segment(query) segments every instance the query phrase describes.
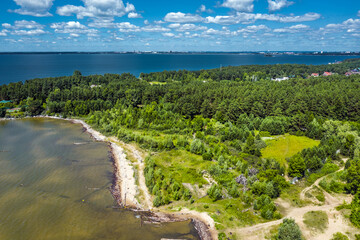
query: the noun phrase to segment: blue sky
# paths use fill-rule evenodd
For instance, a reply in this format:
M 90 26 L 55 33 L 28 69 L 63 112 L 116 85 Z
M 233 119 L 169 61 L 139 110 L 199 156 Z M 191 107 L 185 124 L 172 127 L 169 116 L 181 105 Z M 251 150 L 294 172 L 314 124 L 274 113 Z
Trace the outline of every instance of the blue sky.
M 132 0 L 128 2 L 120 0 L 0 0 L 0 51 L 171 51 L 315 51 L 360 51 L 360 0 L 355 0 L 224 0 Z

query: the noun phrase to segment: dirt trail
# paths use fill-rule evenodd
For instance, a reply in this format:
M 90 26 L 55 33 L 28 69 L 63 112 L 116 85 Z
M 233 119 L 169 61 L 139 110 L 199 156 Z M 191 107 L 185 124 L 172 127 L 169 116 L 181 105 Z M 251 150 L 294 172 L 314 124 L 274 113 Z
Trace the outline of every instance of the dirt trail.
M 301 200 L 305 200 L 306 198 L 305 194 L 309 191 L 315 186 L 321 189 L 322 189 L 319 185 L 320 181 L 322 180 L 329 175 L 329 174 L 318 179 L 310 186 L 303 189 L 300 194 L 300 198 Z M 323 191 L 323 192 L 325 196 L 325 204 L 340 204 L 339 200 L 334 197 L 327 192 L 325 191 Z M 334 173 L 344 170 L 344 167 L 341 168 Z M 319 202 L 318 200 L 317 203 Z
M 251 240 L 264 239 L 269 233 L 271 227 L 281 224 L 284 218 L 291 218 L 297 223 L 306 239 L 316 240 L 331 239 L 333 234 L 337 232 L 341 232 L 344 234 L 351 233 L 355 234 L 360 232 L 359 230 L 351 226 L 349 220 L 343 217 L 342 213 L 334 209 L 344 201 L 351 202 L 351 197 L 338 194 L 333 196 L 325 191 L 323 191 L 325 198 L 325 202 L 323 206 L 316 205 L 312 205 L 299 208 L 294 208 L 287 202 L 281 199 L 277 199 L 276 203 L 282 206 L 285 210 L 285 215 L 282 219 L 242 228 L 230 229 L 227 231 L 235 233 L 243 239 Z M 328 227 L 323 233 L 314 232 L 307 228 L 303 221 L 303 215 L 310 211 L 324 211 L 328 215 L 329 223 Z M 306 199 L 305 193 L 315 186 L 322 190 L 322 188 L 318 185 L 320 181 L 328 175 L 322 177 L 317 180 L 310 186 L 304 189 L 300 194 L 300 199 Z M 343 170 L 345 168 L 342 168 L 337 171 Z

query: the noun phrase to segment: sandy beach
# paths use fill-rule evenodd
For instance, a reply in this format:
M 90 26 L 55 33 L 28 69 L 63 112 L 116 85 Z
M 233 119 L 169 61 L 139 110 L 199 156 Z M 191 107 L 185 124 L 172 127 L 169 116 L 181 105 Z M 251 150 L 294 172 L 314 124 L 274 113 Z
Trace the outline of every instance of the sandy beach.
M 120 145 L 125 143 L 120 142 L 114 137 L 107 137 L 95 130 L 88 124 L 84 121 L 79 119 L 67 119 L 51 116 L 37 116 L 34 118 L 46 118 L 64 120 L 69 121 L 75 124 L 81 124 L 85 131 L 89 133 L 94 140 L 108 143 L 112 153 L 114 167 L 115 183 L 112 188 L 111 191 L 114 197 L 120 206 L 143 212 L 147 219 L 154 222 L 170 222 L 190 220 L 191 219 L 202 240 L 213 240 L 217 239 L 217 233 L 214 221 L 206 212 L 198 212 L 193 210 L 183 209 L 179 212 L 173 213 L 168 213 L 157 211 L 152 211 L 151 196 L 145 185 L 145 178 L 143 173 L 144 161 L 136 149 L 131 146 L 127 147 L 127 150 L 133 154 L 138 162 L 137 163 L 140 167 L 139 172 L 140 186 L 145 195 L 145 200 L 144 205 L 136 199 L 140 191 L 136 183 L 133 165 L 128 159 L 124 149 Z M 3 119 L 2 120 L 16 120 L 14 119 Z

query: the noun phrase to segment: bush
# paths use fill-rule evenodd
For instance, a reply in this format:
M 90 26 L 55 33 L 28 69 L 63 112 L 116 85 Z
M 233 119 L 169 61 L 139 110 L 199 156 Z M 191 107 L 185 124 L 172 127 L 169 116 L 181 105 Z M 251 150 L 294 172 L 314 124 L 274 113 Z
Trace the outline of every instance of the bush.
M 280 240 L 303 240 L 302 234 L 299 227 L 295 222 L 293 219 L 291 219 L 285 218 L 279 228 L 278 233 L 277 239 Z
M 349 238 L 345 235 L 340 232 L 336 232 L 338 233 L 333 234 L 333 236 L 331 240 L 349 240 Z
M 214 201 L 220 200 L 222 198 L 221 189 L 218 185 L 212 185 L 208 191 L 207 192 L 208 195 L 210 199 L 212 199 Z
M 186 148 L 189 144 L 189 143 L 186 139 L 185 137 L 181 136 L 177 138 L 177 140 L 176 147 L 181 148 Z
M 207 152 L 207 153 L 202 154 L 202 156 L 203 160 L 210 161 L 212 160 L 212 154 Z
M 158 207 L 162 205 L 161 197 L 160 196 L 156 196 L 153 201 L 153 205 L 156 207 Z
M 6 109 L 2 108 L 0 108 L 0 116 L 1 118 L 5 117 L 6 113 Z
M 205 147 L 201 140 L 197 139 L 193 140 L 190 146 L 190 152 L 200 155 L 202 155 L 205 151 Z

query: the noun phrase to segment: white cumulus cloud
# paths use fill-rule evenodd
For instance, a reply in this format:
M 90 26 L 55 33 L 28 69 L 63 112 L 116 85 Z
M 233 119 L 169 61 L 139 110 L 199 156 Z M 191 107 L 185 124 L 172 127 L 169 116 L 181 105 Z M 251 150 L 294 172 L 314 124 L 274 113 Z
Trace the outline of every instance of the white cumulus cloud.
M 253 25 L 251 26 L 247 26 L 246 28 L 242 28 L 237 31 L 239 33 L 255 33 L 259 31 L 265 31 L 267 32 L 271 30 L 270 28 L 264 25 Z
M 30 30 L 15 30 L 10 33 L 13 35 L 20 35 L 25 36 L 25 35 L 29 36 L 36 35 L 41 35 L 47 33 L 44 30 L 40 29 L 32 29 Z
M 256 13 L 258 14 L 250 13 L 239 13 L 239 12 L 234 15 L 224 16 L 216 16 L 214 17 L 210 16 L 206 17 L 205 22 L 208 23 L 214 23 L 224 25 L 229 25 L 241 23 L 243 24 L 247 24 L 255 22 L 257 20 L 262 20 L 282 22 L 290 23 L 291 22 L 298 22 L 313 21 L 318 19 L 322 16 L 321 15 L 317 13 L 309 13 L 299 16 L 286 16 L 274 14 L 266 14 Z
M 170 30 L 170 29 L 162 27 L 163 26 L 157 25 L 153 25 L 155 26 L 149 25 L 145 26 L 140 29 L 145 32 L 166 32 Z
M 131 12 L 128 14 L 128 18 L 141 18 L 142 17 L 141 14 L 135 12 Z
M 316 13 L 307 13 L 301 16 L 290 16 L 280 17 L 280 22 L 296 22 L 313 21 L 318 19 L 322 16 L 320 14 Z
M 131 22 L 122 22 L 120 23 L 116 23 L 116 27 L 118 28 L 120 32 L 140 32 L 140 27 L 130 23 Z
M 202 4 L 197 11 L 197 12 L 201 13 L 205 12 L 207 13 L 211 13 L 214 11 L 210 9 L 209 9 L 203 4 Z
M 53 16 L 48 12 L 51 7 L 52 7 L 53 3 L 53 0 L 14 0 L 16 4 L 20 6 L 20 9 L 10 10 L 9 11 L 24 15 L 29 15 L 37 17 Z
M 8 23 L 4 23 L 3 22 L 2 27 L 10 29 L 43 29 L 44 27 L 44 25 L 42 25 L 34 21 L 21 20 L 19 21 L 15 21 L 13 25 L 12 25 Z
M 50 25 L 51 29 L 52 27 L 56 33 L 70 34 L 70 37 L 78 37 L 82 34 L 86 34 L 89 36 L 96 36 L 98 32 L 98 30 L 94 29 L 90 29 L 86 26 L 77 21 L 71 21 L 67 22 L 64 22 L 54 23 Z
M 85 17 L 95 17 L 99 18 L 108 17 L 119 17 L 123 16 L 128 13 L 136 11 L 134 5 L 129 3 L 124 4 L 122 0 L 81 0 L 84 2 L 84 6 L 67 5 L 63 6 L 57 8 L 57 13 L 62 16 L 70 16 L 74 13 L 79 20 Z
M 253 0 L 225 0 L 221 6 L 234 9 L 237 11 L 252 12 L 254 7 L 253 2 Z
M 168 22 L 183 23 L 201 22 L 203 19 L 201 16 L 197 15 L 187 14 L 180 12 L 169 12 L 164 18 L 164 20 Z
M 173 37 L 176 35 L 173 33 L 162 33 L 163 36 L 168 37 Z
M 70 21 L 68 22 L 54 23 L 50 25 L 51 28 L 56 29 L 84 29 L 88 28 L 86 26 L 81 24 L 80 22 L 76 21 Z
M 9 31 L 5 29 L 2 29 L 0 32 L 0 36 L 7 36 L 7 34 Z
M 268 0 L 268 5 L 269 11 L 276 11 L 281 9 L 285 7 L 287 7 L 293 4 L 294 4 L 294 2 L 285 0 Z
M 176 30 L 177 31 L 181 32 L 194 31 L 200 31 L 207 30 L 207 27 L 203 26 L 201 26 L 193 24 L 188 24 L 172 23 L 174 24 L 169 24 L 168 27 Z
M 273 30 L 273 32 L 278 33 L 295 33 L 307 30 L 311 29 L 310 28 L 309 26 L 302 24 L 297 24 L 299 25 L 294 25 L 290 27 L 282 28 L 278 28 Z
M 349 33 L 360 32 L 360 19 L 353 19 L 351 18 L 339 24 L 328 24 L 321 30 L 324 30 L 326 32 L 336 32 L 341 30 Z

